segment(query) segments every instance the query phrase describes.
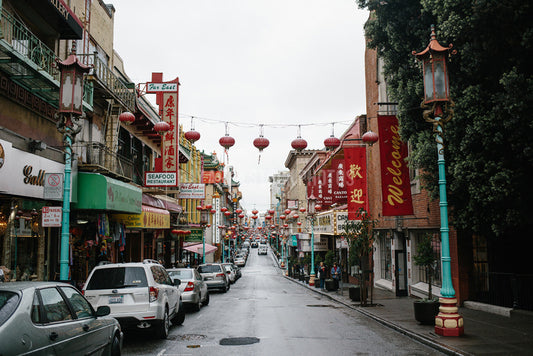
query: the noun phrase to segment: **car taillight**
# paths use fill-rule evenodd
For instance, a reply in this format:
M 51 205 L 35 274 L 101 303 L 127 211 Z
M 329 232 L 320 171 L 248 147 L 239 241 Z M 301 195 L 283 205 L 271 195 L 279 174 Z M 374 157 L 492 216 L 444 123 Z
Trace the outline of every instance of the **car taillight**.
M 194 289 L 194 283 L 189 281 L 187 284 L 187 285 L 184 290 L 186 292 L 195 290 Z
M 85 291 L 83 289 L 81 292 L 82 295 L 85 295 Z
M 153 287 L 149 287 L 149 302 L 155 302 L 157 300 L 159 291 L 158 288 Z
M 224 277 L 224 273 L 218 273 L 220 274 L 216 274 L 216 277 Z

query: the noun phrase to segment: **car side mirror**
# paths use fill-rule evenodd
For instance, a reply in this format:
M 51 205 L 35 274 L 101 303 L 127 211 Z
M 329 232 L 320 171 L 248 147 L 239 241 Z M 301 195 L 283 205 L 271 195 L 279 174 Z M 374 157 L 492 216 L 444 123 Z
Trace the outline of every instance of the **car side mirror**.
M 179 286 L 181 284 L 181 280 L 176 278 L 177 279 L 173 279 L 173 285 L 175 286 Z
M 102 317 L 110 314 L 111 310 L 110 311 L 110 307 L 105 305 L 106 306 L 99 306 L 96 311 L 96 317 Z

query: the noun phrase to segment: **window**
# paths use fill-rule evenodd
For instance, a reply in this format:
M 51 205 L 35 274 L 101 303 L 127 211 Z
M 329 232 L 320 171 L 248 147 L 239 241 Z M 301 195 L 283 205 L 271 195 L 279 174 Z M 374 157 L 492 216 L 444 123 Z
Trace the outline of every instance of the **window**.
M 65 301 L 59 292 L 56 288 L 47 288 L 40 290 L 40 293 L 43 305 L 44 314 L 48 322 L 56 322 L 68 320 L 72 320 L 72 316 L 68 307 Z
M 118 268 L 104 268 L 95 270 L 86 288 L 88 290 L 90 290 L 124 288 L 147 287 L 148 285 L 144 269 L 143 267 L 122 267 Z
M 93 311 L 91 307 L 87 301 L 83 297 L 83 296 L 74 289 L 69 287 L 61 287 L 61 289 L 70 303 L 72 307 L 74 312 L 77 316 L 78 319 L 85 318 L 93 316 Z
M 6 291 L 0 291 L 0 326 L 13 314 L 16 309 L 18 305 L 20 300 L 20 296 L 14 292 Z
M 433 234 L 432 244 L 436 262 L 433 269 L 431 277 L 431 281 L 432 285 L 438 286 L 442 286 L 441 271 L 441 248 L 440 233 L 433 231 L 428 233 Z M 424 267 L 418 266 L 419 270 L 419 278 L 421 282 L 428 283 L 428 279 Z M 421 241 L 428 232 L 427 231 L 415 232 L 416 240 L 417 245 Z M 413 253 L 416 253 L 416 249 L 415 249 Z
M 391 242 L 391 233 L 388 231 L 380 231 L 379 234 L 380 261 L 381 271 L 381 278 L 392 281 L 392 273 L 391 269 L 392 265 Z

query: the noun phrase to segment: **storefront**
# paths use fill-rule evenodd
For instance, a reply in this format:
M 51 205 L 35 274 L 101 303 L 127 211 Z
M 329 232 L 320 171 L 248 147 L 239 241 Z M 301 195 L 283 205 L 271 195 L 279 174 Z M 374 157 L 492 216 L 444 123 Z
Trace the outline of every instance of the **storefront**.
M 47 173 L 64 173 L 64 165 L 29 152 L 17 149 L 8 141 L 0 140 L 0 266 L 4 266 L 9 272 L 7 278 L 21 280 L 46 280 L 53 279 L 58 267 L 58 240 L 61 229 L 56 227 L 42 228 L 42 207 L 47 206 L 61 206 L 61 200 L 44 200 L 45 177 Z

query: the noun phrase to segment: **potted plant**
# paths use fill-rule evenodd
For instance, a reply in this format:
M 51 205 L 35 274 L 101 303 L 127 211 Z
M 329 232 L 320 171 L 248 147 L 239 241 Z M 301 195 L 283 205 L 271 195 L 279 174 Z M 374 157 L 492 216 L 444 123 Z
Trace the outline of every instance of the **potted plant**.
M 434 324 L 435 318 L 439 311 L 439 303 L 438 298 L 434 298 L 432 292 L 432 277 L 434 268 L 437 261 L 432 244 L 433 236 L 428 232 L 418 244 L 416 248 L 416 253 L 413 258 L 415 264 L 424 268 L 428 285 L 427 298 L 414 301 L 414 305 L 415 319 L 422 324 Z

